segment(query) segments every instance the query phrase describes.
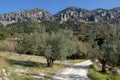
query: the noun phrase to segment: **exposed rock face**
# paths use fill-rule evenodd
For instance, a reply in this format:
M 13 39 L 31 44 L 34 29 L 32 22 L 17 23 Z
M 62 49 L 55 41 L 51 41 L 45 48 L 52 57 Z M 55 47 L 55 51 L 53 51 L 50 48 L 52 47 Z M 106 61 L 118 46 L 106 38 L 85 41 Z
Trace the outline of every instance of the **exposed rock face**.
M 13 12 L 5 14 L 1 14 L 0 17 L 0 23 L 5 24 L 7 24 L 16 22 L 25 21 L 32 19 L 37 19 L 39 22 L 47 20 L 51 20 L 53 18 L 51 14 L 46 11 L 41 9 L 35 8 L 36 9 L 29 10 L 25 10 L 18 12 Z
M 61 11 L 54 15 L 53 15 L 46 11 L 41 9 L 36 8 L 36 9 L 29 10 L 25 10 L 18 12 L 13 12 L 5 14 L 1 14 L 0 17 L 0 23 L 4 24 L 8 24 L 16 22 L 25 21 L 32 19 L 35 19 L 39 21 L 40 22 L 50 20 L 50 21 L 52 20 L 59 21 L 61 23 L 68 21 L 80 22 L 89 23 L 95 22 L 96 23 L 100 23 L 115 24 L 120 24 L 120 7 L 111 9 L 109 10 L 99 8 L 94 10 L 92 10 L 90 11 L 85 9 L 73 7 L 68 7 L 70 8 L 67 8 Z
M 65 9 L 59 12 L 55 15 L 54 16 L 55 20 L 62 22 L 64 22 L 69 20 L 76 21 L 74 20 L 78 21 L 83 22 L 87 21 L 87 18 L 90 14 L 91 13 L 87 10 L 79 8 L 74 7 L 70 7 L 70 8 Z
M 100 23 L 108 23 L 113 24 L 115 22 L 120 23 L 120 8 L 116 8 L 109 10 L 99 8 L 94 10 L 89 11 L 89 10 L 78 8 L 74 7 L 70 7 L 68 8 L 63 10 L 59 12 L 55 15 L 54 16 L 55 20 L 62 22 L 69 21 L 82 22 L 89 23 L 93 22 Z

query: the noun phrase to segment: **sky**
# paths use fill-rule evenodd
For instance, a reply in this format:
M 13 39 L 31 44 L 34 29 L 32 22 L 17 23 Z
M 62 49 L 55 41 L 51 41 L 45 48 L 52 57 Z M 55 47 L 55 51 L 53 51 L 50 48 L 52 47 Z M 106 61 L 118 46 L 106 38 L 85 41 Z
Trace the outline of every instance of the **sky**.
M 0 14 L 11 12 L 15 12 L 27 9 L 40 8 L 48 11 L 53 14 L 57 13 L 59 11 L 64 9 L 68 7 L 77 7 L 86 9 L 91 10 L 98 8 L 111 9 L 116 7 L 120 7 L 120 0 L 0 0 Z

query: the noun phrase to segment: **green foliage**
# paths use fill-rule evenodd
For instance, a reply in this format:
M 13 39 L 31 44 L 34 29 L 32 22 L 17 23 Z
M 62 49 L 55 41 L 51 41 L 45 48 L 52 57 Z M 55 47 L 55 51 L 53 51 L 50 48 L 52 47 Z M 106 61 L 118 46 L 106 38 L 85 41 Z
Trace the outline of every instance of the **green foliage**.
M 13 39 L 13 41 L 18 41 L 17 50 L 19 53 L 32 54 L 38 55 L 42 55 L 44 56 L 49 54 L 47 53 L 51 53 L 52 54 L 48 56 L 53 56 L 53 54 L 57 55 L 58 52 L 60 53 L 59 49 L 62 45 L 61 51 L 62 50 L 65 57 L 68 52 L 66 52 L 66 50 L 71 48 L 71 50 L 69 50 L 69 54 L 67 56 L 73 55 L 72 56 L 73 59 L 73 56 L 78 57 L 83 57 L 87 58 L 92 54 L 93 57 L 101 59 L 106 59 L 104 60 L 113 64 L 111 65 L 119 65 L 120 61 L 119 56 L 120 58 L 119 50 L 120 50 L 119 46 L 119 41 L 118 36 L 119 38 L 119 33 L 120 29 L 117 28 L 117 33 L 111 33 L 115 30 L 114 28 L 110 28 L 107 24 L 102 24 L 104 25 L 94 23 L 88 24 L 82 23 L 78 24 L 73 22 L 66 22 L 62 24 L 59 23 L 54 21 L 47 21 L 39 23 L 38 22 L 34 20 L 29 20 L 31 21 L 20 22 L 7 25 L 6 27 L 2 25 L 0 25 L 0 39 L 4 40 L 7 39 Z M 70 30 L 74 32 L 73 33 L 72 38 L 69 37 L 72 35 L 68 35 Z M 72 55 L 72 51 L 76 53 Z M 6 45 L 2 46 L 0 46 L 4 48 L 5 46 Z M 72 40 L 75 39 L 76 39 L 76 41 Z M 88 46 L 91 45 L 92 47 Z M 14 39 L 17 38 L 17 40 Z M 3 43 L 0 44 L 3 45 Z M 74 46 L 69 46 L 72 45 Z M 58 51 L 57 53 L 56 50 Z M 75 48 L 75 52 L 74 50 Z M 57 56 L 56 58 L 58 58 Z M 65 58 L 64 56 L 63 58 Z
M 6 27 L 2 25 L 1 27 L 0 25 L 0 40 L 5 40 L 5 39 L 10 37 L 10 35 Z
M 7 49 L 7 45 L 2 41 L 0 41 L 0 51 L 6 51 Z
M 48 66 L 52 65 L 52 64 L 55 60 L 64 59 L 68 56 L 74 53 L 75 53 L 75 49 L 74 49 L 75 47 L 73 46 L 75 46 L 73 42 L 72 44 L 72 35 L 71 31 L 64 31 L 62 30 L 56 33 L 52 32 L 51 34 L 49 33 L 44 32 L 42 33 L 35 33 L 25 37 L 24 39 L 19 42 L 18 47 L 19 49 L 17 50 L 21 53 L 30 54 L 40 55 L 44 56 L 47 60 L 48 62 Z M 20 52 L 21 51 L 23 52 Z
M 59 31 L 61 27 L 59 23 L 60 22 L 52 21 L 45 21 L 40 24 L 45 27 L 46 31 L 47 32 L 51 33 L 52 32 L 58 32 Z
M 0 31 L 0 40 L 4 40 L 9 37 L 9 34 L 7 33 L 2 31 L 1 33 Z
M 30 21 L 20 22 L 7 25 L 8 30 L 9 28 L 9 33 L 12 34 L 10 35 L 15 37 L 16 35 L 16 37 L 19 36 L 15 34 L 21 34 L 25 33 L 30 34 L 36 31 L 37 30 L 39 30 L 40 25 L 37 21 L 33 20 Z
M 74 47 L 71 47 L 75 45 L 71 42 L 71 40 L 70 39 L 72 35 L 68 35 L 70 34 L 65 32 L 61 31 L 63 32 L 54 33 L 50 34 L 46 40 L 45 46 L 43 48 L 44 51 L 46 51 L 44 55 L 47 57 L 51 57 L 49 56 L 53 57 L 54 60 L 62 58 L 61 59 L 67 58 L 65 57 L 73 53 L 74 51 Z
M 85 43 L 76 39 L 73 40 L 75 41 L 73 41 L 75 46 L 74 47 L 76 51 L 75 54 L 70 55 L 72 56 L 68 56 L 68 59 L 75 59 L 88 58 L 89 57 L 87 45 L 89 43 Z
M 119 47 L 120 39 L 119 30 L 118 32 L 119 28 L 106 28 L 102 29 L 102 27 L 95 35 L 94 33 L 95 37 L 90 40 L 92 40 L 91 43 L 93 51 L 94 55 L 93 53 L 93 58 L 97 58 L 100 62 L 102 65 L 102 72 L 106 72 L 106 64 L 109 64 L 112 68 L 113 66 L 114 68 L 115 64 L 116 66 L 119 60 L 119 49 L 120 45 Z
M 16 73 L 12 73 L 11 76 L 13 79 L 18 80 L 35 80 L 35 78 L 30 77 L 26 75 L 17 75 Z

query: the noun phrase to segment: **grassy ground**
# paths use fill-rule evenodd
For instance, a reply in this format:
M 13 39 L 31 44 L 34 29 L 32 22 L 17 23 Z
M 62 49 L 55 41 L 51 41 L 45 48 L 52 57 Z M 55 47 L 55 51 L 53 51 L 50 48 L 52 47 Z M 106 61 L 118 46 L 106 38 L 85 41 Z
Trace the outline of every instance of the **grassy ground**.
M 82 60 L 72 60 L 60 61 L 56 61 L 53 68 L 50 68 L 46 67 L 46 61 L 43 57 L 39 56 L 27 55 L 21 55 L 14 53 L 4 52 L 0 52 L 0 56 L 1 56 L 5 59 L 4 63 L 5 61 L 5 66 L 7 64 L 6 68 L 2 67 L 3 68 L 7 70 L 11 73 L 11 77 L 16 80 L 38 80 L 37 78 L 41 77 L 41 80 L 46 80 L 50 79 L 57 73 L 61 71 L 65 68 L 70 64 L 78 63 L 79 62 L 84 61 Z
M 88 76 L 93 80 L 120 80 L 120 75 L 116 75 L 104 74 L 100 72 L 96 71 L 93 65 L 91 65 L 88 71 Z

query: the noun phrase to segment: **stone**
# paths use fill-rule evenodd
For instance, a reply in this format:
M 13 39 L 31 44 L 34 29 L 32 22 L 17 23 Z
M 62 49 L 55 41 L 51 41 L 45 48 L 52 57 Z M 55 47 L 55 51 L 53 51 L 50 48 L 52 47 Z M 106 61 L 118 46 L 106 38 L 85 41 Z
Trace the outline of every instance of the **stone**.
M 10 76 L 11 74 L 12 73 L 8 72 L 7 75 Z
M 2 69 L 3 74 L 6 70 L 4 69 Z
M 11 80 L 9 78 L 5 77 L 3 77 L 3 80 Z
M 4 72 L 3 75 L 6 77 L 8 77 L 7 73 Z
M 112 74 L 120 75 L 120 69 L 116 67 L 114 69 L 113 67 Z

